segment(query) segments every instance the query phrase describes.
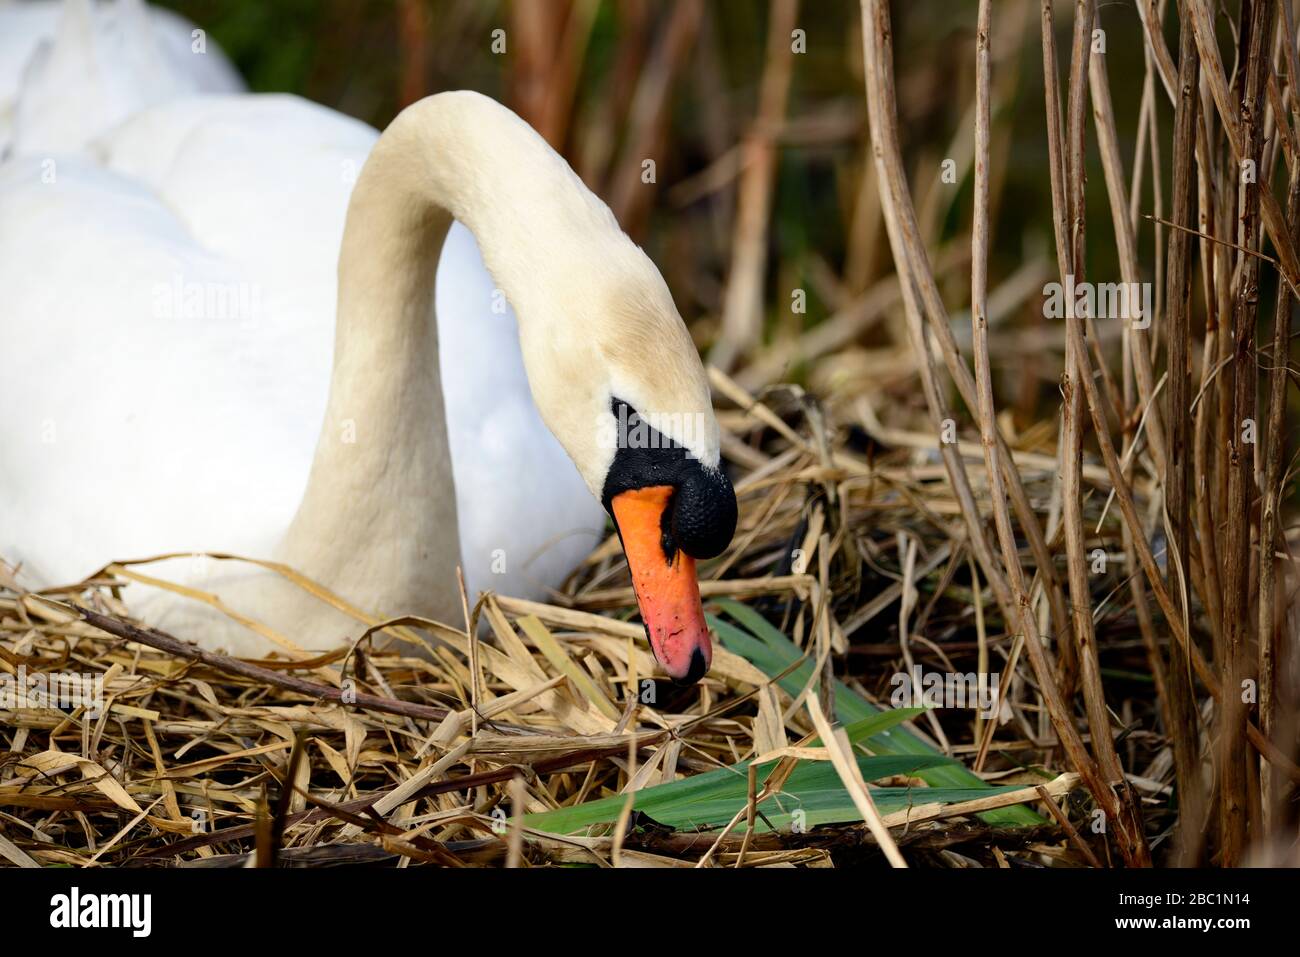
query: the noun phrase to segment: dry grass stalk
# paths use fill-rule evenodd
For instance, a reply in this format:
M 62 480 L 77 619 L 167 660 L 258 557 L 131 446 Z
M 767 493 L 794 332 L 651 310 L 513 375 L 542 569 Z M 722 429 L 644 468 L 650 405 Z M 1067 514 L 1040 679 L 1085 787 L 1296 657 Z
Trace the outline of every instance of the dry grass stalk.
M 892 91 L 891 35 L 888 12 L 883 4 L 866 0 L 862 4 L 868 104 L 871 115 L 878 179 L 882 189 L 882 205 L 903 288 L 910 337 L 921 362 L 923 382 L 937 434 L 948 410 L 934 380 L 933 360 L 920 323 L 920 291 L 934 287 L 919 240 L 898 161 L 896 113 Z M 990 551 L 962 463 L 947 443 L 938 443 L 966 519 L 971 546 L 994 591 L 1006 619 L 1020 624 L 1031 662 L 1054 727 L 1072 762 L 1100 805 L 1107 810 L 1108 818 L 1125 827 L 1124 855 L 1140 862 L 1146 853 L 1140 826 L 1122 816 L 1118 795 L 1103 780 L 1095 763 L 1084 747 L 1056 687 L 1025 593 L 1012 594 L 1003 570 Z M 972 408 L 979 408 L 970 388 L 962 390 Z M 957 355 L 955 367 L 970 380 L 964 361 Z M 941 302 L 935 312 L 943 313 Z
M 1085 396 L 1098 434 L 1107 433 L 1105 410 L 1112 404 L 1101 398 L 1090 368 L 1082 327 L 1086 318 L 1067 299 L 1065 312 L 1067 332 L 1066 372 L 1062 379 L 1064 452 L 1062 488 L 1068 575 L 1083 694 L 1096 757 L 1106 787 L 1116 789 L 1114 800 L 1097 799 L 1120 834 L 1120 851 L 1130 864 L 1148 864 L 1150 859 L 1136 799 L 1124 782 L 1123 771 L 1111 742 L 1108 712 L 1100 676 L 1082 521 L 1082 492 L 1081 481 Z M 1081 0 L 1076 7 L 1069 77 L 1065 164 L 1070 275 L 1075 283 L 1085 282 L 1085 129 L 1095 6 L 1088 0 Z M 1128 491 L 1121 469 L 1110 469 L 1121 499 Z M 1057 92 L 1050 86 L 1046 94 L 1053 98 Z
M 1285 450 L 1285 394 L 1292 296 L 1279 284 L 1270 357 L 1267 425 L 1263 433 L 1267 446 L 1261 483 L 1262 497 L 1258 542 L 1258 564 L 1259 712 L 1261 733 L 1271 742 L 1277 742 L 1280 707 L 1278 673 L 1288 665 L 1281 633 L 1286 628 L 1285 611 L 1279 616 L 1277 560 L 1280 524 L 1279 507 L 1282 460 Z M 1275 832 L 1281 794 L 1280 783 L 1268 761 L 1261 768 L 1262 823 L 1267 834 Z M 1300 172 L 1300 168 L 1292 171 L 1288 192 L 1287 213 L 1295 241 L 1300 245 Z M 1295 46 L 1288 43 L 1293 61 Z
M 951 326 L 921 239 L 915 212 L 902 168 L 898 139 L 888 12 L 883 10 L 883 22 L 868 21 L 864 5 L 864 45 L 868 46 L 866 75 L 877 176 L 887 228 L 894 222 L 894 228 L 888 231 L 904 290 L 905 307 L 925 316 L 934 339 L 938 342 L 946 367 L 966 407 L 974 412 L 979 406 L 974 379 L 958 349 Z M 1025 494 L 1023 483 L 1000 429 L 996 430 L 998 457 L 1015 512 L 1032 551 L 1058 628 L 1063 629 L 1069 620 L 1050 553 L 1037 518 Z M 913 331 L 909 320 L 908 336 L 917 355 L 929 354 L 929 341 L 922 330 Z M 905 275 L 910 274 L 915 302 L 909 301 Z M 934 416 L 937 428 L 949 417 L 944 406 L 944 414 Z M 995 590 L 1002 579 L 985 569 Z M 905 250 L 910 262 L 905 271 L 899 249 Z M 887 184 L 881 178 L 881 164 L 892 178 Z M 872 111 L 873 95 L 879 97 L 880 107 Z M 964 497 L 958 482 L 958 499 Z M 874 45 L 884 41 L 878 53 Z
M 1192 291 L 1191 235 L 1193 204 L 1193 175 L 1198 104 L 1199 59 L 1190 22 L 1185 16 L 1181 18 L 1173 151 L 1172 221 L 1177 228 L 1170 230 L 1166 295 L 1168 354 L 1167 422 L 1169 426 L 1168 465 L 1164 500 L 1168 518 L 1167 561 L 1169 589 L 1179 597 L 1175 610 L 1187 628 L 1189 599 L 1186 571 L 1191 564 L 1190 541 L 1191 516 L 1189 508 L 1190 476 L 1188 456 L 1190 416 L 1190 318 Z M 1189 657 L 1176 642 L 1170 644 L 1167 683 L 1166 725 L 1171 736 L 1178 789 L 1184 808 L 1180 829 L 1180 856 L 1184 864 L 1194 864 L 1197 856 L 1189 850 L 1198 843 L 1207 804 L 1201 773 L 1199 728 Z
M 1256 420 L 1255 395 L 1258 376 L 1254 342 L 1258 296 L 1259 260 L 1253 255 L 1242 255 L 1238 267 L 1239 275 L 1232 320 L 1232 412 L 1229 421 L 1227 543 L 1224 610 L 1227 641 L 1219 740 L 1220 838 L 1223 864 L 1237 867 L 1245 853 L 1248 819 L 1259 819 L 1249 795 L 1247 776 L 1255 758 L 1245 746 L 1245 725 L 1249 717 L 1242 701 L 1247 672 L 1247 645 L 1252 637 L 1254 621 L 1250 613 L 1250 508 L 1254 485 L 1254 458 L 1251 450 L 1243 447 L 1243 429 Z M 1240 131 L 1240 163 L 1260 167 L 1262 156 L 1264 85 L 1267 69 L 1266 38 L 1274 20 L 1271 0 L 1256 0 L 1242 5 L 1242 21 L 1248 56 L 1245 68 L 1246 82 L 1241 95 L 1239 120 L 1230 124 Z M 1257 174 L 1239 176 L 1239 244 L 1252 251 L 1258 241 L 1260 196 Z

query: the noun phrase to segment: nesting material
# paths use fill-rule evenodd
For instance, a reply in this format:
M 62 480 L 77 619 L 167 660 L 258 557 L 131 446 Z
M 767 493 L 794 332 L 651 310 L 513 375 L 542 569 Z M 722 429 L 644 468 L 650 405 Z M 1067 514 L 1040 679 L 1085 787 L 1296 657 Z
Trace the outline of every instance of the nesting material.
M 381 623 L 360 613 L 352 646 L 302 660 L 235 661 L 139 626 L 117 595 L 136 565 L 110 565 L 86 582 L 37 594 L 20 593 L 10 577 L 0 595 L 0 666 L 13 684 L 22 675 L 84 674 L 102 688 L 102 711 L 5 705 L 0 712 L 0 857 L 17 866 L 316 866 L 351 863 L 463 865 L 812 866 L 883 860 L 879 838 L 861 819 L 801 827 L 781 780 L 798 783 L 811 765 L 874 754 L 871 742 L 820 744 L 812 716 L 844 712 L 845 696 L 891 708 L 897 676 L 911 668 L 998 672 L 1016 652 L 987 589 L 975 578 L 943 470 L 911 410 L 884 426 L 864 393 L 828 409 L 789 387 L 757 397 L 715 372 L 728 458 L 742 509 L 732 548 L 700 569 L 703 600 L 728 637 L 753 614 L 791 642 L 807 680 L 791 686 L 792 670 L 769 674 L 736 643 L 720 640 L 709 678 L 692 689 L 657 680 L 616 538 L 603 543 L 550 603 L 486 594 L 469 610 L 476 626 L 398 618 Z M 1003 681 L 1011 703 L 1008 721 L 995 727 L 972 709 L 932 712 L 910 722 L 911 733 L 999 786 L 982 797 L 955 791 L 930 801 L 923 769 L 868 782 L 894 853 L 923 864 L 1017 856 L 1082 863 L 1085 854 L 1047 808 L 1076 788 L 1044 728 L 1035 688 L 1021 655 Z M 696 828 L 668 826 L 624 799 L 658 785 L 714 772 L 760 754 L 766 778 L 736 792 L 734 820 Z M 1045 509 L 1050 503 L 1052 451 L 1037 439 L 1017 444 L 1026 482 Z M 563 834 L 547 831 L 553 810 L 620 799 L 618 818 Z M 1111 600 L 1112 640 L 1141 650 L 1118 600 Z M 1010 806 L 1025 811 L 1015 827 L 976 814 Z M 973 477 L 981 473 L 978 447 L 964 448 Z M 1159 743 L 1141 741 L 1157 765 Z

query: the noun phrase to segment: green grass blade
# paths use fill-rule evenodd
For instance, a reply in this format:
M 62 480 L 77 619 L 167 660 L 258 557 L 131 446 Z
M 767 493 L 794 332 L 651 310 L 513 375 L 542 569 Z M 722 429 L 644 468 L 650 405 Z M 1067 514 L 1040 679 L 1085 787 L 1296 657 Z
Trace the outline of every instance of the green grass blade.
M 959 802 L 1013 789 L 990 787 L 959 763 L 931 748 L 901 725 L 920 714 L 923 708 L 879 709 L 840 681 L 836 683 L 836 712 L 853 744 L 864 744 L 872 753 L 856 756 L 865 781 L 901 775 L 920 778 L 930 786 L 922 788 L 872 788 L 872 796 L 883 815 L 917 804 Z M 659 824 L 682 830 L 722 828 L 744 807 L 748 796 L 748 760 L 736 764 L 638 791 L 632 807 Z M 763 801 L 756 830 L 789 828 L 797 821 L 802 827 L 857 821 L 862 818 L 831 763 L 822 761 L 802 761 L 795 766 L 782 791 Z M 770 675 L 780 674 L 801 656 L 794 644 L 751 608 L 724 599 L 717 603 L 737 624 L 711 617 L 710 621 L 724 645 Z M 526 817 L 529 827 L 567 835 L 615 822 L 624 808 L 625 795 L 615 795 Z M 993 810 L 981 815 L 987 822 L 1005 826 L 1041 823 L 1041 818 L 1023 806 Z M 797 695 L 811 676 L 812 663 L 806 661 L 779 682 L 786 692 Z M 760 789 L 777 764 L 771 760 L 759 768 L 756 775 Z
M 659 823 L 682 830 L 724 826 L 746 804 L 748 761 L 636 792 L 634 808 Z M 853 821 L 862 819 L 830 762 L 823 761 L 802 761 L 791 774 L 782 793 L 771 797 L 759 807 L 777 828 L 791 821 L 795 810 L 804 809 L 808 824 Z M 570 834 L 592 826 L 615 822 L 622 810 L 626 796 L 616 795 L 575 806 L 529 815 L 526 820 L 528 826 L 556 833 Z M 920 775 L 927 769 L 954 763 L 943 755 L 861 756 L 857 761 L 867 781 L 898 775 Z M 872 793 L 885 813 L 911 805 L 988 795 L 989 789 L 873 788 Z M 771 761 L 759 768 L 757 776 L 759 790 L 778 762 Z
M 713 599 L 713 603 L 746 628 L 742 628 L 711 615 L 709 622 L 726 648 L 744 657 L 770 677 L 781 673 L 800 657 L 801 651 L 779 630 L 750 607 L 730 599 Z M 884 729 L 863 739 L 869 750 L 878 755 L 927 755 L 939 753 L 904 727 Z M 836 718 L 848 727 L 875 715 L 889 712 L 874 705 L 838 679 L 835 683 Z M 917 775 L 933 787 L 962 788 L 989 791 L 989 786 L 960 763 L 952 762 L 931 768 Z M 1031 826 L 1044 823 L 1044 819 L 1026 807 L 1017 806 L 985 812 L 979 816 L 987 823 L 1000 826 Z M 795 695 L 805 686 L 812 672 L 813 662 L 807 660 L 778 683 L 787 693 Z

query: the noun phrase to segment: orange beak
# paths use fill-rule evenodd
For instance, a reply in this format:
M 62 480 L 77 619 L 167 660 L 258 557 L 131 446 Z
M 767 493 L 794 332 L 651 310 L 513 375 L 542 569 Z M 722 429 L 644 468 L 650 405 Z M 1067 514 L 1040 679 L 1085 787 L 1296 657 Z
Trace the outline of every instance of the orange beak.
M 611 500 L 612 510 L 629 565 L 641 615 L 655 657 L 674 681 L 685 684 L 695 683 L 706 673 L 711 663 L 712 647 L 701 604 L 694 559 L 671 544 L 671 537 L 665 533 L 665 514 L 674 491 L 672 487 L 664 485 L 621 492 Z

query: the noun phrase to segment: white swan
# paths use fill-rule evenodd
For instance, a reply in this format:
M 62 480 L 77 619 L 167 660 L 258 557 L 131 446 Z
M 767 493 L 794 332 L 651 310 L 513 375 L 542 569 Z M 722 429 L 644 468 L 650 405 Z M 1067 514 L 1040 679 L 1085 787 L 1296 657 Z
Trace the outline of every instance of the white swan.
M 697 679 L 711 658 L 690 556 L 707 557 L 725 546 L 735 525 L 735 500 L 718 467 L 717 429 L 700 363 L 659 274 L 556 153 L 508 110 L 477 94 L 453 93 L 427 99 L 403 112 L 375 146 L 352 193 L 340 258 L 333 378 L 328 371 L 328 288 L 264 277 L 311 273 L 291 252 L 294 233 L 330 232 L 329 215 L 301 209 L 315 183 L 350 178 L 340 154 L 365 148 L 366 128 L 291 98 L 181 100 L 139 115 L 100 144 L 104 166 L 68 156 L 48 182 L 48 162 L 22 156 L 0 168 L 0 284 L 9 300 L 0 322 L 23 371 L 0 380 L 0 444 L 0 555 L 23 562 L 29 579 L 45 582 L 82 575 L 108 558 L 171 550 L 231 551 L 281 559 L 370 611 L 457 618 L 454 567 L 463 560 L 472 587 L 496 587 L 480 570 L 525 561 L 516 544 L 537 526 L 593 531 L 591 497 L 574 501 L 555 462 L 526 420 L 537 412 L 511 388 L 508 314 L 495 309 L 504 294 L 519 316 L 519 339 L 538 411 L 621 529 L 651 644 L 670 676 Z M 185 579 L 314 649 L 336 644 L 352 626 L 317 601 L 272 575 L 191 561 Z M 134 604 L 147 619 L 241 654 L 265 653 L 265 643 L 200 606 L 161 591 Z M 458 432 L 477 439 L 481 469 L 450 461 L 443 407 L 455 401 L 459 370 L 479 388 L 451 425 L 453 459 Z M 619 434 L 610 410 L 629 407 L 647 415 L 673 447 L 641 426 Z M 477 267 L 473 243 L 458 229 L 442 247 L 453 215 L 475 232 L 496 286 Z M 566 572 L 592 542 L 568 539 L 548 552 Z M 255 182 L 274 182 L 267 208 L 248 206 L 247 165 Z M 260 244 L 257 223 L 302 217 Z M 452 313 L 497 317 L 498 327 L 461 322 Z M 439 385 L 439 336 L 457 349 L 444 355 Z M 480 524 L 496 530 L 497 543 L 476 536 Z M 439 321 L 432 321 L 436 263 Z M 330 400 L 319 428 L 327 377 Z

